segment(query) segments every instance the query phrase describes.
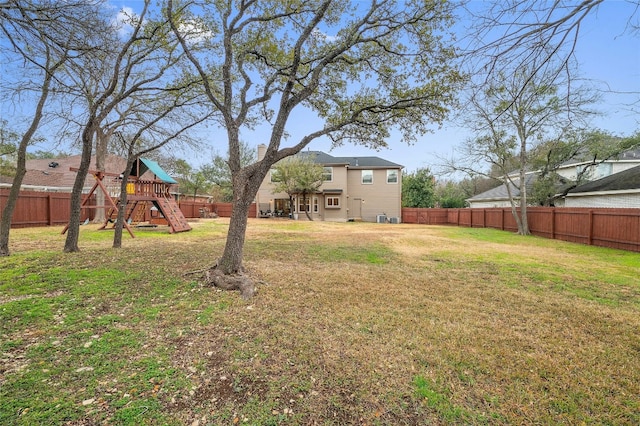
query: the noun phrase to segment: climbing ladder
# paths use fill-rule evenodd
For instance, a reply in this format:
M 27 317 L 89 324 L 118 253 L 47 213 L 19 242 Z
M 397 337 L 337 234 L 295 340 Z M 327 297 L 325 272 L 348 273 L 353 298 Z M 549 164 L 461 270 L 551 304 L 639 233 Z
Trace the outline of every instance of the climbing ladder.
M 154 203 L 160 212 L 161 212 L 171 228 L 171 233 L 188 231 L 192 229 L 183 214 L 178 205 L 173 198 L 170 198 L 160 195 L 154 198 Z

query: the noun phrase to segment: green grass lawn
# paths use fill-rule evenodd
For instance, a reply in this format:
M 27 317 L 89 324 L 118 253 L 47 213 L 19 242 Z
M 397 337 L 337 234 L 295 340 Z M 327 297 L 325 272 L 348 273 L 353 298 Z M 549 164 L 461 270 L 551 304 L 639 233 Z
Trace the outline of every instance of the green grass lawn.
M 191 232 L 170 235 L 165 228 L 137 230 L 135 240 L 125 236 L 122 250 L 111 249 L 112 232 L 83 225 L 80 240 L 81 253 L 62 254 L 61 227 L 12 230 L 11 257 L 0 258 L 0 425 L 78 424 L 246 425 L 557 424 L 640 425 L 640 254 L 519 236 L 497 230 L 413 225 L 250 220 L 245 249 L 245 264 L 250 275 L 259 282 L 257 295 L 246 303 L 238 295 L 202 285 L 202 273 L 222 252 L 229 220 L 217 219 L 196 221 Z

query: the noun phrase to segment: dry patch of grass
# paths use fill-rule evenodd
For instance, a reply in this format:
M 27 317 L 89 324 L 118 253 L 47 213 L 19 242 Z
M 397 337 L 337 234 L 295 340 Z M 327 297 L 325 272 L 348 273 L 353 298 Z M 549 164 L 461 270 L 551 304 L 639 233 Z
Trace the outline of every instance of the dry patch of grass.
M 0 424 L 50 423 L 197 424 L 546 424 L 554 423 L 640 424 L 640 261 L 637 254 L 514 236 L 498 231 L 426 226 L 250 220 L 245 251 L 246 268 L 260 282 L 258 295 L 247 304 L 236 294 L 201 286 L 197 271 L 209 266 L 222 251 L 228 221 L 220 219 L 195 222 L 192 232 L 172 235 L 162 230 L 137 232 L 137 239 L 125 239 L 123 250 L 110 250 L 111 233 L 83 229 L 80 254 L 62 255 L 63 239 L 52 229 L 16 231 L 12 237 L 14 256 L 0 260 L 0 337 L 3 366 L 0 381 Z

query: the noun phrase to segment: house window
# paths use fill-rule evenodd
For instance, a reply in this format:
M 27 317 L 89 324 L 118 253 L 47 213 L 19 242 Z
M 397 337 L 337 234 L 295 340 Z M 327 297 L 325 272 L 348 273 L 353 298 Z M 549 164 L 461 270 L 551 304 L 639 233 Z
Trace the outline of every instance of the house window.
M 331 167 L 323 167 L 323 175 L 322 177 L 323 181 L 328 182 L 332 182 L 333 180 L 333 168 Z
M 371 170 L 362 170 L 362 184 L 372 184 L 373 182 L 373 171 Z
M 306 211 L 309 212 L 310 210 L 310 201 L 311 201 L 308 197 L 306 200 L 306 206 L 305 204 L 305 200 L 301 197 L 299 198 L 298 199 L 298 212 L 302 212 Z
M 594 179 L 598 179 L 606 177 L 612 174 L 613 172 L 613 164 L 611 163 L 599 163 L 596 168 Z
M 314 197 L 313 200 L 313 209 L 314 213 L 318 213 L 319 212 L 318 197 Z
M 390 184 L 397 184 L 398 182 L 398 170 L 387 170 L 387 183 Z
M 340 197 L 335 196 L 331 196 L 329 197 L 325 197 L 325 208 L 332 208 L 337 209 L 335 208 L 340 208 Z
M 270 172 L 270 182 L 273 183 L 277 183 L 281 181 L 281 180 L 276 169 L 271 169 Z

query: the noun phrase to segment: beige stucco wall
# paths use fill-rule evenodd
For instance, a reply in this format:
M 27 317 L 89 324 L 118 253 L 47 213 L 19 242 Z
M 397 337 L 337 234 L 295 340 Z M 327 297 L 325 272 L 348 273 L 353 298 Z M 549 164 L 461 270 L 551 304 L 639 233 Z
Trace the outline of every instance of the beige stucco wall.
M 402 175 L 400 170 L 398 170 L 398 183 L 387 183 L 387 169 L 368 169 L 373 171 L 373 184 L 362 184 L 362 168 L 349 169 L 348 182 L 348 214 L 349 218 L 359 218 L 364 221 L 375 222 L 377 215 L 384 214 L 388 217 L 401 217 L 401 203 Z

